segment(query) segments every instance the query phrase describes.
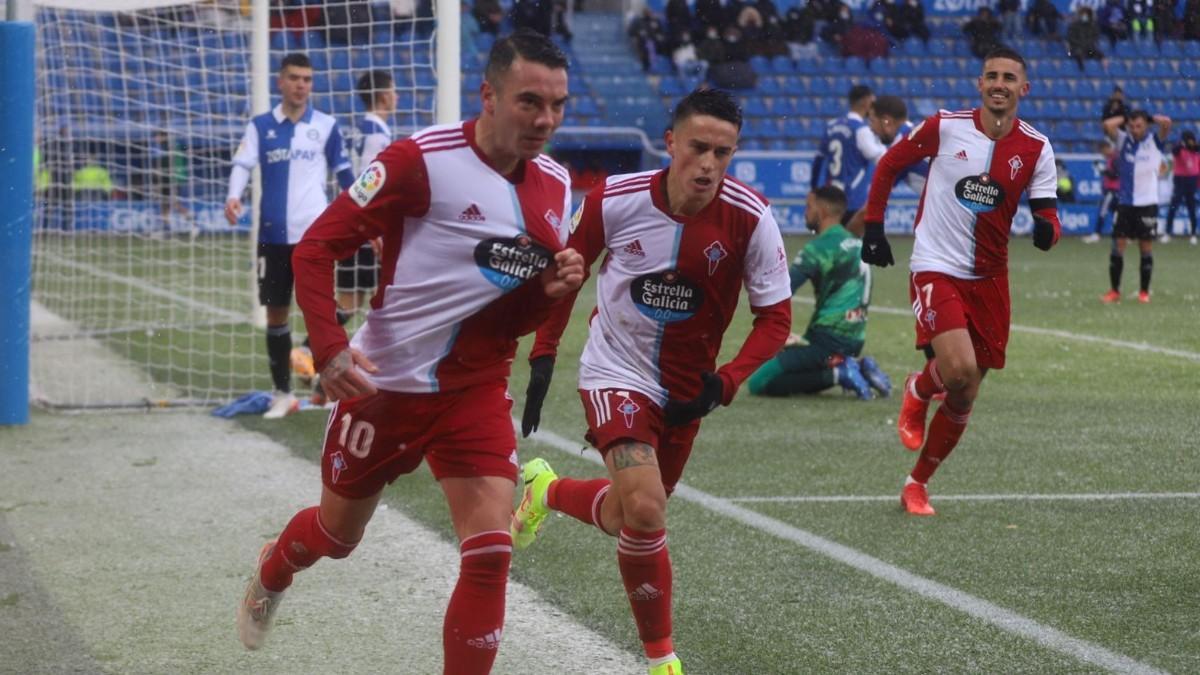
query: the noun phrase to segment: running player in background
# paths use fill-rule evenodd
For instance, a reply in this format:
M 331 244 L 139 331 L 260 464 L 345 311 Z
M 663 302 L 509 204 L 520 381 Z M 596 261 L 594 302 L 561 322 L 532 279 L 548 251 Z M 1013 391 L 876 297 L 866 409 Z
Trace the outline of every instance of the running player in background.
M 1117 158 L 1115 163 L 1119 182 L 1117 215 L 1113 228 L 1113 243 L 1110 255 L 1110 291 L 1101 296 L 1101 301 L 1106 304 L 1120 302 L 1120 285 L 1124 262 L 1123 257 L 1128 239 L 1137 239 L 1140 253 L 1140 288 L 1137 297 L 1139 303 L 1150 303 L 1150 285 L 1153 268 L 1152 246 L 1158 226 L 1159 178 L 1164 168 L 1163 150 L 1171 128 L 1171 119 L 1164 115 L 1152 115 L 1144 110 L 1135 110 L 1127 116 L 1117 115 L 1104 120 L 1102 126 L 1105 134 L 1116 146 Z M 1150 133 L 1150 125 L 1157 125 L 1157 133 Z
M 335 119 L 309 105 L 313 74 L 311 63 L 305 54 L 295 53 L 283 57 L 277 83 L 283 100 L 271 111 L 254 117 L 248 124 L 234 157 L 224 214 L 231 225 L 237 222 L 243 211 L 241 197 L 256 166 L 261 167 L 260 225 L 257 244 L 259 300 L 266 307 L 267 321 L 266 337 L 268 358 L 275 392 L 265 418 L 280 418 L 298 409 L 299 404 L 291 389 L 292 338 L 289 320 L 294 278 L 291 257 L 296 244 L 329 203 L 325 190 L 329 172 L 335 173 L 342 189 L 355 181 Z
M 519 31 L 494 43 L 481 87 L 482 111 L 479 119 L 428 128 L 386 148 L 319 218 L 296 248 L 297 295 L 311 332 L 313 350 L 328 397 L 336 402 L 323 438 L 321 504 L 297 512 L 277 539 L 266 543 L 238 611 L 238 634 L 248 649 L 261 646 L 282 596 L 295 575 L 324 557 L 345 558 L 360 541 L 386 484 L 427 462 L 444 493 L 461 552 L 461 568 L 442 627 L 445 675 L 484 675 L 492 667 L 502 636 L 505 592 L 511 554 L 510 520 L 518 468 L 507 381 L 519 336 L 535 329 L 547 317 L 554 301 L 578 289 L 584 277 L 582 257 L 564 246 L 571 198 L 568 171 L 540 153 L 562 121 L 568 90 L 566 57 L 545 36 Z M 383 237 L 382 293 L 377 293 L 365 323 L 350 342 L 338 322 L 332 290 L 335 261 L 357 250 L 370 237 Z
M 793 295 L 806 281 L 812 281 L 816 304 L 803 338 L 793 335 L 783 350 L 765 364 L 749 379 L 748 386 L 751 394 L 773 396 L 817 393 L 838 385 L 864 400 L 872 399 L 872 387 L 885 397 L 890 394 L 891 382 L 872 357 L 857 358 L 864 345 L 871 288 L 871 267 L 860 260 L 861 241 L 848 232 L 839 222 L 846 209 L 845 194 L 835 186 L 824 186 L 809 193 L 805 212 L 806 226 L 815 234 L 793 262 L 789 270 Z
M 1003 367 L 1011 319 L 1007 263 L 1008 238 L 1021 194 L 1027 191 L 1034 222 L 1033 244 L 1047 251 L 1059 240 L 1061 228 L 1057 214 L 1054 152 L 1047 138 L 1016 116 L 1019 102 L 1030 90 L 1025 61 L 1014 49 L 998 48 L 986 55 L 978 85 L 983 104 L 977 109 L 956 112 L 942 111 L 926 119 L 881 159 L 870 189 L 861 260 L 884 267 L 895 263 L 882 225 L 888 197 L 899 170 L 925 158 L 931 158 L 928 180 L 914 226 L 915 242 L 911 261 L 910 294 L 916 319 L 917 345 L 929 358 L 922 372 L 908 376 L 897 426 L 902 443 L 910 450 L 922 452 L 901 493 L 901 505 L 912 515 L 934 515 L 925 484 L 960 441 L 986 372 Z M 926 433 L 925 423 L 930 399 L 944 390 L 945 397 Z
M 588 427 L 587 439 L 603 455 L 609 478 L 589 480 L 559 479 L 545 461 L 538 458 L 524 465 L 525 494 L 511 524 L 515 544 L 522 549 L 533 541 L 550 510 L 558 510 L 617 538 L 617 562 L 652 675 L 682 675 L 672 640 L 672 570 L 667 546 L 666 500 L 680 478 L 702 418 L 720 405 L 729 405 L 742 381 L 779 350 L 788 336 L 791 314 L 787 259 L 779 229 L 765 198 L 725 174 L 736 148 L 743 115 L 732 97 L 719 90 L 697 90 L 677 103 L 665 142 L 672 163 L 664 170 L 614 176 L 590 192 L 573 217 L 569 245 L 581 251 L 587 268 L 607 250 L 596 284 L 597 307 L 589 322 L 589 336 L 580 360 L 579 387 Z M 522 422 L 523 434 L 536 430 L 560 338 L 571 313 L 565 302 L 540 330 L 531 354 L 531 376 Z M 716 369 L 716 358 L 744 285 L 755 317 L 752 329 L 733 361 Z
M 849 110 L 845 115 L 830 122 L 813 161 L 811 176 L 812 186 L 832 185 L 841 189 L 846 193 L 848 208 L 843 217 L 843 224 L 849 223 L 854 214 L 865 205 L 870 184 L 873 164 L 884 154 L 891 139 L 882 140 L 871 114 L 872 104 L 875 98 L 870 88 L 865 85 L 854 85 L 848 93 Z

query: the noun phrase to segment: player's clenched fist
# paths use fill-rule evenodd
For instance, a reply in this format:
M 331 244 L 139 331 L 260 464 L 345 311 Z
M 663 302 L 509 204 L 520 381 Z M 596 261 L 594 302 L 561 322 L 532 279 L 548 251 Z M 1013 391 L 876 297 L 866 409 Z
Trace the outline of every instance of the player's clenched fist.
M 364 355 L 354 348 L 346 348 L 333 357 L 321 370 L 321 386 L 329 400 L 334 401 L 350 399 L 377 393 L 376 387 L 361 372 L 377 373 L 379 369 Z
M 234 197 L 227 200 L 225 204 L 224 213 L 225 216 L 230 225 L 234 225 L 240 217 L 242 212 L 242 204 L 239 198 Z
M 894 260 L 890 245 L 884 233 L 883 223 L 866 223 L 864 234 L 862 238 L 861 260 L 869 264 L 884 267 L 894 264 Z
M 549 297 L 554 298 L 562 297 L 577 290 L 582 284 L 584 277 L 584 261 L 583 256 L 570 247 L 556 253 L 554 260 L 555 264 L 542 272 L 542 281 L 545 294 Z

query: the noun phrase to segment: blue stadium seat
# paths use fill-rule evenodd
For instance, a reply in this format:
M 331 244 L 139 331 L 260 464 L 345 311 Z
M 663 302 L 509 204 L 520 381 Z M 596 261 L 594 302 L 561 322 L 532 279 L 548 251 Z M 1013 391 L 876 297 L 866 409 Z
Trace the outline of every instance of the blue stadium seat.
M 357 71 L 370 69 L 379 65 L 373 62 L 373 54 L 371 49 L 364 47 L 354 47 L 349 51 L 350 61 L 353 68 Z M 383 49 L 379 51 L 387 51 Z
M 757 91 L 759 94 L 774 95 L 781 93 L 781 88 L 778 81 L 775 76 L 767 75 L 768 76 L 759 75 L 757 85 Z
M 776 56 L 771 59 L 771 71 L 777 74 L 789 74 L 793 72 L 793 63 L 790 57 L 782 56 Z
M 754 71 L 759 74 L 768 74 L 772 72 L 770 60 L 768 58 L 761 56 L 753 56 L 750 60 L 750 64 Z
M 315 72 L 313 76 L 312 91 L 315 93 L 329 93 L 331 90 L 331 80 L 329 75 L 324 72 Z
M 924 43 L 915 38 L 909 38 L 898 44 L 899 53 L 910 56 L 922 56 L 927 53 Z

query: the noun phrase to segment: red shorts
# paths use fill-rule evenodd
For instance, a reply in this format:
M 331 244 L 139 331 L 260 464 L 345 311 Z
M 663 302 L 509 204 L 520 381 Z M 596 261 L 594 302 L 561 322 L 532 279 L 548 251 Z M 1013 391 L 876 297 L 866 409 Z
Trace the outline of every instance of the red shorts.
M 1011 309 L 1007 277 L 998 277 L 966 280 L 935 272 L 919 272 L 910 275 L 910 296 L 916 321 L 916 347 L 921 348 L 928 346 L 936 335 L 955 329 L 967 328 L 973 344 L 977 363 L 982 368 L 1001 369 L 1005 364 L 1005 352 L 1009 336 Z
M 618 441 L 636 441 L 652 446 L 655 450 L 664 487 L 669 496 L 680 478 L 700 426 L 699 420 L 683 426 L 666 428 L 663 413 L 659 405 L 640 392 L 614 389 L 594 390 L 579 390 L 589 429 L 585 438 L 604 455 Z
M 501 476 L 517 482 L 516 439 L 511 416 L 512 399 L 508 396 L 506 382 L 484 384 L 456 392 L 418 394 L 381 391 L 373 396 L 338 402 L 331 412 L 324 442 L 321 464 L 323 484 L 338 495 L 353 499 L 372 496 L 401 475 L 411 473 L 426 459 L 436 479 L 456 477 Z

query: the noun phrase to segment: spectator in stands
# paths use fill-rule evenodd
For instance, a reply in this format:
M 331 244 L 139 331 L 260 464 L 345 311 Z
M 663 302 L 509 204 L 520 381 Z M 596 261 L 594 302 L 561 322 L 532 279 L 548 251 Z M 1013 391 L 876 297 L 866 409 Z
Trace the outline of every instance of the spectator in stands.
M 685 34 L 692 34 L 695 27 L 691 10 L 686 0 L 668 0 L 665 7 L 665 16 L 668 33 L 673 44 L 677 46 L 681 43 L 681 36 Z
M 1200 150 L 1195 133 L 1186 129 L 1181 135 L 1181 142 L 1176 144 L 1172 151 L 1174 162 L 1173 190 L 1166 221 L 1166 231 L 1170 233 L 1178 207 L 1182 204 L 1186 206 L 1190 225 L 1190 242 L 1193 246 L 1198 244 L 1197 234 L 1196 195 L 1200 178 Z
M 887 57 L 890 49 L 890 42 L 883 30 L 867 23 L 854 23 L 841 39 L 841 54 L 845 57 L 857 57 L 869 61 L 874 59 Z
M 1026 18 L 1030 33 L 1034 35 L 1049 38 L 1053 38 L 1057 36 L 1058 23 L 1061 17 L 1057 8 L 1051 0 L 1033 0 L 1027 13 Z M 1143 0 L 1133 0 L 1139 3 Z
M 680 34 L 677 44 L 672 53 L 672 61 L 677 72 L 687 75 L 695 75 L 701 78 L 706 77 L 708 63 L 700 58 L 695 45 L 692 41 L 690 33 L 686 31 Z
M 990 52 L 1001 45 L 1000 36 L 1002 29 L 1001 23 L 997 20 L 989 7 L 984 6 L 979 8 L 976 15 L 964 24 L 963 31 L 970 41 L 972 53 L 977 57 L 982 59 Z
M 1129 35 L 1129 27 L 1127 11 L 1120 0 L 1106 0 L 1105 4 L 1099 12 L 1100 32 L 1110 40 L 1110 46 L 1114 47 L 1117 41 L 1128 39 Z
M 553 28 L 553 8 L 551 0 L 517 0 L 512 6 L 511 13 L 514 25 L 517 30 L 523 29 L 529 29 L 545 36 L 550 36 Z
M 792 7 L 786 12 L 783 22 L 784 35 L 794 59 L 798 48 L 811 44 L 814 38 L 816 18 L 810 2 L 804 9 Z
M 1175 39 L 1179 33 L 1179 22 L 1175 14 L 1175 0 L 1152 0 L 1152 19 L 1154 23 L 1156 41 L 1160 42 L 1164 39 Z
M 1155 26 L 1152 14 L 1152 8 L 1149 0 L 1128 0 L 1126 7 L 1130 31 L 1134 40 L 1149 40 L 1154 36 Z
M 757 42 L 760 38 L 764 27 L 764 21 L 762 16 L 754 5 L 744 5 L 737 14 L 736 25 L 739 29 L 741 34 L 741 39 L 748 43 L 753 44 L 757 47 Z
M 852 11 L 848 5 L 840 0 L 834 0 L 833 5 L 835 12 L 821 31 L 820 35 L 824 41 L 840 50 L 842 41 L 853 25 Z
M 1105 57 L 1098 47 L 1100 32 L 1092 9 L 1085 6 L 1076 10 L 1075 16 L 1068 25 L 1066 32 L 1068 55 L 1076 61 L 1081 71 L 1084 69 L 1084 59 L 1101 60 Z
M 705 62 L 709 68 L 725 61 L 725 50 L 724 43 L 716 27 L 710 26 L 706 28 L 704 39 L 699 42 L 696 49 L 698 58 Z
M 628 26 L 627 33 L 640 60 L 644 71 L 648 71 L 658 55 L 666 55 L 670 53 L 666 28 L 651 8 L 645 7 L 641 14 L 635 17 Z
M 751 89 L 756 85 L 756 74 L 749 63 L 750 53 L 749 47 L 743 39 L 740 29 L 734 25 L 730 25 L 725 30 L 722 36 L 725 58 L 723 62 L 715 65 L 709 69 L 708 78 L 711 83 L 718 88 L 730 90 Z
M 898 2 L 893 5 L 894 17 L 893 23 L 895 27 L 893 34 L 901 40 L 914 36 L 919 38 L 923 43 L 928 44 L 931 34 L 925 19 L 925 11 L 921 0 L 903 0 L 903 2 Z
M 997 0 L 996 9 L 1003 28 L 1002 33 L 1003 37 L 1007 40 L 1013 40 L 1021 36 L 1021 21 L 1020 16 L 1021 4 L 1021 0 Z
M 1124 117 L 1128 115 L 1129 111 L 1123 90 L 1120 86 L 1114 86 L 1109 98 L 1104 105 L 1101 117 L 1101 121 L 1118 116 Z
M 715 28 L 719 33 L 728 25 L 732 23 L 736 17 L 731 16 L 731 8 L 726 6 L 721 0 L 697 0 L 695 4 L 695 19 L 698 24 L 707 31 L 708 28 Z
M 759 44 L 759 53 L 765 57 L 788 56 L 790 52 L 787 42 L 784 28 L 781 18 L 777 15 L 771 15 L 765 19 L 765 24 Z
M 479 25 L 479 29 L 483 32 L 490 33 L 494 35 L 498 35 L 504 14 L 503 10 L 498 0 L 475 0 L 475 2 L 472 14 Z
M 750 57 L 750 49 L 745 40 L 741 30 L 737 25 L 732 25 L 725 28 L 722 35 L 726 63 L 735 62 L 748 62 Z
M 478 52 L 477 40 L 481 32 L 479 25 L 474 16 L 468 3 L 464 0 L 460 5 L 460 46 L 463 57 L 474 57 Z
M 568 20 L 570 13 L 567 6 L 567 0 L 553 0 L 553 31 L 558 35 L 567 43 L 571 42 L 573 38 L 573 33 L 570 29 Z
M 1200 40 L 1200 0 L 1186 0 L 1183 10 L 1182 29 L 1183 38 L 1191 40 Z
M 1074 181 L 1065 163 L 1060 159 L 1056 158 L 1055 162 L 1056 174 L 1056 196 L 1059 201 L 1072 203 L 1076 202 Z

